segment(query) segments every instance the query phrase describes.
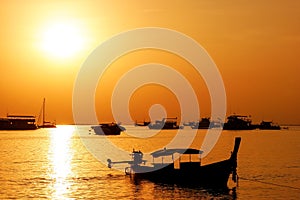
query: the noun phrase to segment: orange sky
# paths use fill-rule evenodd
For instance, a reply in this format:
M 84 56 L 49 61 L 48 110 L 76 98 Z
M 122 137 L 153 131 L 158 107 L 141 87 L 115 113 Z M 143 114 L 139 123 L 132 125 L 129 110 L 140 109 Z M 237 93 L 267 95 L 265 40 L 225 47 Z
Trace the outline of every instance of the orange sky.
M 81 65 L 92 51 L 97 46 L 112 36 L 121 32 L 136 28 L 149 27 L 160 27 L 172 29 L 188 35 L 204 47 L 213 59 L 218 67 L 224 81 L 227 98 L 227 113 L 236 113 L 252 115 L 253 121 L 257 122 L 263 119 L 272 120 L 279 123 L 289 123 L 300 124 L 300 111 L 299 98 L 300 85 L 298 80 L 300 64 L 299 54 L 300 50 L 300 2 L 292 0 L 283 1 L 275 0 L 257 1 L 228 1 L 224 0 L 210 1 L 125 1 L 89 1 L 48 1 L 32 0 L 26 1 L 1 1 L 0 12 L 0 73 L 1 77 L 0 82 L 0 116 L 4 116 L 8 113 L 13 114 L 29 114 L 38 115 L 44 96 L 47 100 L 47 118 L 51 120 L 56 119 L 57 123 L 73 123 L 72 114 L 72 94 L 74 82 Z M 116 60 L 105 73 L 99 85 L 105 85 L 105 92 L 96 90 L 96 109 L 100 121 L 112 121 L 109 110 L 111 91 L 118 79 L 127 71 L 140 64 L 151 62 L 162 63 L 173 67 L 189 79 L 196 93 L 200 103 L 201 116 L 204 117 L 210 114 L 210 100 L 208 92 L 202 78 L 195 74 L 189 63 L 175 55 L 166 52 L 145 50 L 131 53 Z M 130 107 L 132 117 L 141 120 L 148 117 L 147 109 L 154 103 L 160 103 L 166 106 L 172 116 L 177 114 L 178 104 L 175 97 L 168 90 L 158 87 L 149 85 L 139 89 L 132 97 Z M 58 26 L 70 27 L 66 31 L 67 36 L 62 40 L 58 38 L 45 39 L 47 31 L 53 31 Z M 65 47 L 60 45 L 70 38 L 71 42 Z

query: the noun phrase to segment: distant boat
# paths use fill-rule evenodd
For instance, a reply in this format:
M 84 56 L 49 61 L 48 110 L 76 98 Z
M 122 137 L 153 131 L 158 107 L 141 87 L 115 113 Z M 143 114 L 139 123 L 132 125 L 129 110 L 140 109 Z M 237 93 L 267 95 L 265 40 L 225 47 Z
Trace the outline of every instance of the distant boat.
M 50 122 L 45 120 L 46 108 L 45 103 L 46 105 L 45 98 L 43 99 L 42 112 L 41 110 L 42 114 L 42 124 L 37 126 L 39 127 L 37 128 L 56 128 L 56 126 L 55 122 Z M 40 116 L 39 117 L 40 119 Z
M 107 160 L 109 169 L 115 164 L 126 163 L 130 166 L 125 168 L 125 174 L 132 176 L 135 180 L 146 179 L 155 182 L 163 183 L 196 185 L 224 189 L 228 188 L 227 183 L 231 174 L 232 176 L 232 180 L 236 182 L 237 178 L 237 155 L 241 139 L 239 136 L 235 140 L 234 148 L 229 159 L 202 166 L 201 163 L 201 157 L 202 151 L 195 149 L 164 149 L 156 151 L 150 154 L 154 158 L 150 166 L 145 164 L 147 160 L 143 160 L 143 152 L 133 150 L 132 155 L 131 153 L 132 160 L 128 161 L 121 161 L 113 162 L 109 159 Z M 174 154 L 178 153 L 182 155 L 176 160 L 174 160 Z M 164 162 L 170 156 L 172 160 L 172 163 Z
M 273 122 L 271 121 L 262 121 L 258 126 L 259 129 L 264 130 L 279 130 L 282 128 L 278 125 L 273 124 Z
M 252 125 L 252 121 L 249 116 L 238 115 L 234 114 L 227 117 L 227 121 L 228 122 L 224 123 L 223 129 L 226 130 L 252 130 L 256 128 L 256 126 L 254 125 Z
M 161 120 L 156 120 L 155 123 L 151 123 L 148 125 L 149 129 L 181 129 L 184 127 L 182 126 L 177 125 L 177 117 L 173 118 L 164 118 Z
M 0 118 L 0 130 L 34 130 L 38 128 L 36 124 L 36 120 L 35 116 L 21 115 L 7 115 L 7 117 L 5 118 Z
M 183 125 L 186 126 L 191 126 L 191 127 L 197 124 L 195 123 L 197 122 L 191 121 L 189 122 L 184 122 Z
M 205 129 L 218 128 L 222 128 L 223 126 L 223 124 L 219 121 L 211 121 L 210 118 L 202 118 L 200 121 L 191 123 L 191 125 L 190 125 L 192 129 Z
M 127 130 L 122 126 L 119 124 L 113 122 L 111 123 L 102 123 L 98 125 L 95 126 L 91 126 L 91 129 L 93 129 L 96 135 L 120 135 L 122 131 L 123 131 Z
M 136 121 L 134 125 L 137 126 L 147 126 L 152 122 L 147 121 L 139 122 Z
M 210 119 L 208 118 L 202 118 L 200 121 L 191 126 L 192 129 L 208 129 L 210 126 Z

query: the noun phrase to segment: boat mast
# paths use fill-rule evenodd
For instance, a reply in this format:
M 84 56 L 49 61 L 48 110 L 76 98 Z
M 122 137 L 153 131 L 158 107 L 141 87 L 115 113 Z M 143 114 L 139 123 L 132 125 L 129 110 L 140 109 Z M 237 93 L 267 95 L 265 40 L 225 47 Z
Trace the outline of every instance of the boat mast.
M 43 122 L 43 127 L 45 123 L 45 97 L 43 100 L 43 111 L 42 109 L 43 115 L 43 120 L 42 118 Z

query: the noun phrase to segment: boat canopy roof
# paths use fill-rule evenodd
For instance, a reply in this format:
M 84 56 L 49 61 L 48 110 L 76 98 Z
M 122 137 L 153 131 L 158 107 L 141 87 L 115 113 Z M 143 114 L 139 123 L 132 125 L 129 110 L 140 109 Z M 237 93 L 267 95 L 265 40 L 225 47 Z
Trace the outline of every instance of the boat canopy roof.
M 203 151 L 196 149 L 188 148 L 190 149 L 164 149 L 156 151 L 151 153 L 150 156 L 151 154 L 154 158 L 163 156 L 167 156 L 171 155 L 175 153 L 186 154 L 202 154 L 203 152 Z

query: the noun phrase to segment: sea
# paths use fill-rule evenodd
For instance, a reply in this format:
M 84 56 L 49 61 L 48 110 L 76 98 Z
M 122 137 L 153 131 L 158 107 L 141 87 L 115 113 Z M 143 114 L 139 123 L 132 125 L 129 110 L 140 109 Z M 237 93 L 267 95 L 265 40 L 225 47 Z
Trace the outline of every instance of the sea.
M 232 151 L 235 137 L 241 137 L 242 139 L 238 155 L 238 166 L 237 171 L 239 178 L 237 183 L 229 182 L 229 189 L 224 191 L 205 188 L 198 186 L 155 183 L 147 180 L 135 181 L 129 176 L 124 175 L 124 164 L 116 165 L 110 169 L 104 161 L 111 156 L 114 162 L 118 159 L 115 149 L 121 149 L 128 158 L 122 157 L 119 161 L 130 159 L 130 151 L 134 149 L 149 152 L 168 145 L 176 136 L 180 135 L 180 140 L 184 141 L 193 133 L 193 141 L 189 146 L 200 149 L 208 130 L 198 130 L 194 131 L 187 126 L 180 132 L 176 130 L 166 130 L 158 131 L 150 130 L 146 127 L 125 126 L 126 131 L 117 136 L 105 136 L 95 135 L 89 126 L 60 125 L 52 129 L 40 129 L 28 131 L 0 131 L 0 199 L 131 199 L 260 199 L 300 199 L 300 126 L 287 126 L 288 129 L 274 130 L 222 131 L 214 147 L 201 161 L 203 165 L 227 159 Z

